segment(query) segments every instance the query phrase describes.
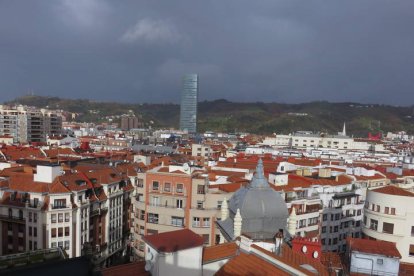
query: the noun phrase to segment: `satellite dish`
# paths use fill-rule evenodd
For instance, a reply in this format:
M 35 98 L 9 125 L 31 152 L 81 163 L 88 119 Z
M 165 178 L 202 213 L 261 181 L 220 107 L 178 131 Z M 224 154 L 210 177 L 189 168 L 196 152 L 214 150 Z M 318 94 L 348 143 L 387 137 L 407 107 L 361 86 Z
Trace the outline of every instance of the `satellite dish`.
M 190 170 L 190 167 L 188 163 L 184 163 L 183 166 L 184 171 L 186 172 Z
M 152 267 L 152 263 L 150 261 L 146 261 L 145 267 L 145 271 L 150 271 Z
M 313 254 L 313 258 L 316 258 L 314 259 L 318 258 L 319 254 L 318 251 L 314 251 Z

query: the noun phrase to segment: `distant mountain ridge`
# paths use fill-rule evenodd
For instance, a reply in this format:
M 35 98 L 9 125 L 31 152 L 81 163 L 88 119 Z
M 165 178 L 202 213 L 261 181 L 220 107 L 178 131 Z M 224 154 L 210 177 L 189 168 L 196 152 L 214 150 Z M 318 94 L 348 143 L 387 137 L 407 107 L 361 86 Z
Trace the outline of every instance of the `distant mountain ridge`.
M 229 132 L 242 131 L 260 134 L 283 133 L 287 134 L 299 130 L 321 131 L 334 134 L 342 130 L 343 123 L 346 122 L 347 133 L 359 136 L 366 137 L 369 132 L 373 133 L 404 130 L 411 134 L 414 134 L 414 106 L 401 107 L 386 105 L 370 104 L 315 102 L 296 104 L 266 103 L 259 102 L 253 103 L 246 103 L 232 102 L 222 99 L 218 100 L 198 102 L 198 127 L 200 132 L 209 130 Z M 35 106 L 40 108 L 61 109 L 71 112 L 81 113 L 82 115 L 78 117 L 78 121 L 97 122 L 105 121 L 105 116 L 120 115 L 126 113 L 130 110 L 142 115 L 145 122 L 153 121 L 155 127 L 178 127 L 179 117 L 179 104 L 134 104 L 111 102 L 100 102 L 82 99 L 64 99 L 56 97 L 34 96 L 22 96 L 5 104 L 19 104 Z

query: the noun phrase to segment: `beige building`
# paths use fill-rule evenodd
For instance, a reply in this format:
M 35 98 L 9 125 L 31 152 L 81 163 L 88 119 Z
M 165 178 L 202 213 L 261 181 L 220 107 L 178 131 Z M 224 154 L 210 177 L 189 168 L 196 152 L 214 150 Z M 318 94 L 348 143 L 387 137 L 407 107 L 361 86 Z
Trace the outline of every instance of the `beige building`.
M 378 189 L 368 191 L 365 204 L 363 222 L 364 220 L 363 231 L 363 235 L 367 238 L 396 243 L 397 248 L 401 255 L 401 262 L 414 263 L 414 212 L 412 208 L 413 204 L 414 194 L 396 186 L 389 185 Z
M 209 188 L 207 177 L 200 172 L 188 170 L 188 172 L 177 170 L 175 166 L 161 166 L 150 170 L 145 173 L 138 173 L 138 177 L 135 189 L 135 195 L 133 201 L 133 214 L 134 222 L 131 232 L 134 231 L 134 240 L 133 245 L 136 255 L 143 256 L 144 252 L 144 243 L 141 238 L 145 235 L 157 234 L 180 229 L 189 229 L 202 236 L 206 245 L 213 245 L 219 242 L 219 233 L 214 222 L 220 217 L 221 202 L 227 197 L 228 199 L 232 195 L 217 188 Z

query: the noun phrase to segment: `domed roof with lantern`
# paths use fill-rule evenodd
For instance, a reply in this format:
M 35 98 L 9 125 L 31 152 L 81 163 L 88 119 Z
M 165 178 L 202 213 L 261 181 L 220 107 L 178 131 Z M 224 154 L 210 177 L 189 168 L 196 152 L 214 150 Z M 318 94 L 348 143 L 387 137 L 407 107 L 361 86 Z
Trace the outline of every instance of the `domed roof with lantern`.
M 275 234 L 281 230 L 287 235 L 289 235 L 287 228 L 287 221 L 289 216 L 287 207 L 285 202 L 279 193 L 270 187 L 269 183 L 264 175 L 263 164 L 261 158 L 257 165 L 255 174 L 248 186 L 240 188 L 230 199 L 228 206 L 228 217 L 217 223 L 224 237 L 228 240 L 232 240 L 236 238 L 233 230 L 234 220 L 238 209 L 242 220 L 241 233 L 245 234 L 254 240 L 270 240 L 274 238 Z

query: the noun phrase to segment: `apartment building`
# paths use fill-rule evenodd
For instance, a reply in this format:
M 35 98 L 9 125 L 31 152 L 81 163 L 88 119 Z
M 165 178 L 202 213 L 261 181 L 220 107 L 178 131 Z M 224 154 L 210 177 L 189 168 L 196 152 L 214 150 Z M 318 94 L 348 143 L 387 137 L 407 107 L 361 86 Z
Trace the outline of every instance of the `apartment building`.
M 383 144 L 379 143 L 372 144 L 366 141 L 359 141 L 353 138 L 343 135 L 325 135 L 315 134 L 311 132 L 298 132 L 291 135 L 277 135 L 274 137 L 266 137 L 263 142 L 263 144 L 278 148 L 291 147 L 301 149 L 311 148 L 326 149 L 356 150 L 365 150 L 365 151 L 373 149 L 377 151 L 383 151 L 384 149 Z
M 385 241 L 396 243 L 396 246 L 401 255 L 401 262 L 410 263 L 414 263 L 414 213 L 412 210 L 412 203 L 414 198 L 414 194 L 401 188 L 391 185 L 368 191 L 364 208 L 363 227 L 363 236 L 370 239 Z
M 141 238 L 145 235 L 149 235 L 167 232 L 182 229 L 189 229 L 202 236 L 206 245 L 217 244 L 219 237 L 219 232 L 215 225 L 216 219 L 220 218 L 220 210 L 222 201 L 232 194 L 216 188 L 209 188 L 207 176 L 201 171 L 188 170 L 185 173 L 185 168 L 178 170 L 176 166 L 162 166 L 151 169 L 144 173 L 138 173 L 136 185 L 135 196 L 133 199 L 134 234 L 134 248 L 137 256 L 143 256 L 144 252 L 144 243 Z
M 53 136 L 60 135 L 62 131 L 62 118 L 56 112 L 44 109 L 39 109 L 23 106 L 10 107 L 1 105 L 0 108 L 0 135 L 3 136 L 5 135 L 13 137 L 13 142 L 18 143 L 45 142 L 48 135 L 49 136 Z
M 112 167 L 96 169 L 63 170 L 60 165 L 38 165 L 35 169 L 27 166 L 6 168 L 1 172 L 0 203 L 0 228 L 2 232 L 0 243 L 1 254 L 9 254 L 29 251 L 33 250 L 59 247 L 65 250 L 69 257 L 77 257 L 87 254 L 92 254 L 94 262 L 98 265 L 104 266 L 111 263 L 111 257 L 120 254 L 128 238 L 123 222 L 124 213 L 122 209 L 129 208 L 127 199 L 131 194 L 133 190 L 128 176 Z

